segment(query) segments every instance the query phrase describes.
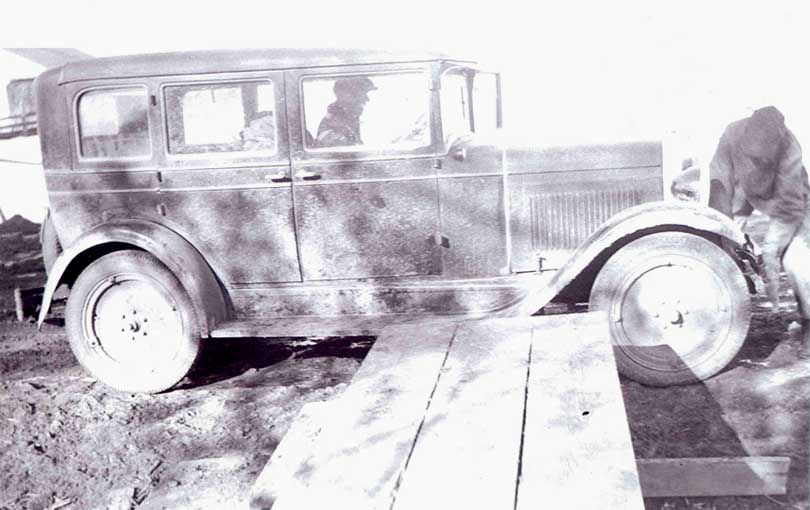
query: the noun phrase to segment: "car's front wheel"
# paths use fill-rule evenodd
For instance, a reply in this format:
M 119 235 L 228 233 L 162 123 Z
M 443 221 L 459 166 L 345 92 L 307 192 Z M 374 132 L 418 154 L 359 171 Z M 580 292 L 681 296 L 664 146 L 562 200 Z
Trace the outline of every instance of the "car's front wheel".
M 190 297 L 178 280 L 161 262 L 146 252 L 128 250 L 110 253 L 93 262 L 80 274 L 71 290 L 65 312 L 66 327 L 72 349 L 79 362 L 95 377 L 105 384 L 122 391 L 152 393 L 162 391 L 176 384 L 187 374 L 197 357 L 200 343 L 199 329 Z
M 707 379 L 720 371 L 735 357 L 746 337 L 750 321 L 750 297 L 746 281 L 734 260 L 715 244 L 699 236 L 681 232 L 663 232 L 644 236 L 627 244 L 610 257 L 596 278 L 590 295 L 590 309 L 606 311 L 618 370 L 627 377 L 649 385 L 664 386 L 687 383 Z

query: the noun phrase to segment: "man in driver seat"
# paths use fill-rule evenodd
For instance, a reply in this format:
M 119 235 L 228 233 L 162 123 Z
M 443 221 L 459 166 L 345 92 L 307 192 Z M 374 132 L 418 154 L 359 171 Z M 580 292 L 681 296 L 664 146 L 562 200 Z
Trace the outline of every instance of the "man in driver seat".
M 336 100 L 328 106 L 327 113 L 319 125 L 315 143 L 316 147 L 354 146 L 363 144 L 360 131 L 360 119 L 366 104 L 369 100 L 368 92 L 377 89 L 368 77 L 350 77 L 337 79 L 334 84 L 333 88 Z

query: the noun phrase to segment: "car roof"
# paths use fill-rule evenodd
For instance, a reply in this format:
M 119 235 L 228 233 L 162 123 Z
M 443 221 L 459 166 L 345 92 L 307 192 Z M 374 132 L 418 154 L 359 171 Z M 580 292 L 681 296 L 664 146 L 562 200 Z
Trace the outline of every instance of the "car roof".
M 473 64 L 474 60 L 453 58 L 440 53 L 395 51 L 364 49 L 248 49 L 244 50 L 219 50 L 161 53 L 97 58 L 68 63 L 62 66 L 59 80 L 60 84 L 77 81 L 110 78 L 124 78 L 226 72 L 253 71 L 352 65 L 414 62 L 447 61 Z

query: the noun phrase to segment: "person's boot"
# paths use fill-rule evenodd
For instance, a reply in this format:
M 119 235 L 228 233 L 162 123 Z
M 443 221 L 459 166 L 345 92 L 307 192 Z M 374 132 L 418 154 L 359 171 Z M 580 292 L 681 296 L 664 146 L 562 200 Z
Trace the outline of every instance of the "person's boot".
M 799 353 L 798 357 L 805 360 L 810 359 L 810 319 L 803 319 L 801 322 L 800 342 Z

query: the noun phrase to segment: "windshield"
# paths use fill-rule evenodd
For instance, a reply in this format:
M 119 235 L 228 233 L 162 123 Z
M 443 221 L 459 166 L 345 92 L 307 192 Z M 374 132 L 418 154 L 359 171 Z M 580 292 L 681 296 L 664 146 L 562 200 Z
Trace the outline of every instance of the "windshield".
M 466 68 L 453 68 L 442 74 L 440 95 L 444 140 L 446 144 L 457 138 L 473 133 L 484 133 L 494 131 L 498 126 L 498 74 L 477 71 Z

